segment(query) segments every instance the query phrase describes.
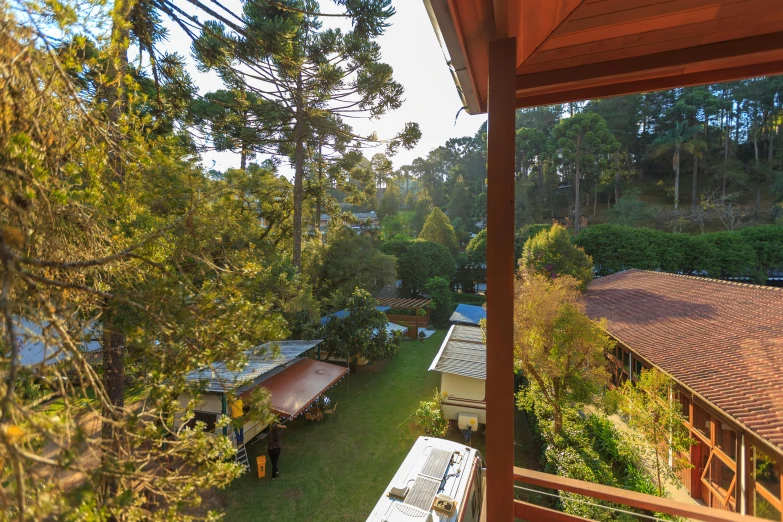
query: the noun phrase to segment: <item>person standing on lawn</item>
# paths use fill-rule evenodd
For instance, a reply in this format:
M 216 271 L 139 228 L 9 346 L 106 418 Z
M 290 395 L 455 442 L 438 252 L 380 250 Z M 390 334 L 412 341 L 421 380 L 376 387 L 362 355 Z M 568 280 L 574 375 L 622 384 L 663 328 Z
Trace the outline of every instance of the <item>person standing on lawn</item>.
M 244 444 L 244 410 L 243 412 L 244 405 L 242 399 L 237 395 L 230 404 L 232 422 L 234 429 L 235 438 L 237 444 Z
M 268 454 L 272 464 L 272 478 L 275 479 L 279 475 L 278 460 L 281 452 L 282 444 L 281 438 L 283 429 L 287 426 L 274 422 L 270 428 L 267 440 L 268 440 Z

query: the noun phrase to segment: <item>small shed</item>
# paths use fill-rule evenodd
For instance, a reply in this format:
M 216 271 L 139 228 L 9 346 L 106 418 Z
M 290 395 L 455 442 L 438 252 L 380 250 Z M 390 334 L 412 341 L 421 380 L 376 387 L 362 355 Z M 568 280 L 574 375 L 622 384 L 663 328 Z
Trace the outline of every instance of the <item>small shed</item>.
M 476 326 L 452 325 L 429 369 L 441 373 L 441 404 L 444 416 L 448 419 L 458 421 L 460 413 L 475 414 L 480 424 L 486 424 L 485 383 L 486 379 L 486 346 L 483 341 L 481 329 Z
M 454 324 L 458 324 L 478 326 L 481 319 L 487 319 L 486 311 L 483 307 L 479 306 L 460 303 L 450 318 L 450 322 Z
M 202 390 L 199 403 L 195 410 L 195 419 L 206 423 L 208 431 L 214 431 L 220 415 L 228 415 L 228 401 L 235 396 L 246 398 L 258 386 L 270 389 L 272 410 L 282 419 L 289 420 L 297 416 L 329 388 L 335 384 L 347 373 L 348 369 L 302 357 L 305 353 L 318 346 L 322 340 L 289 340 L 266 343 L 248 352 L 248 362 L 240 370 L 230 370 L 223 363 L 191 373 L 186 380 L 201 384 Z M 246 414 L 244 428 L 245 440 L 248 441 L 263 431 L 268 425 L 251 419 Z M 179 395 L 179 404 L 183 411 L 193 398 L 188 392 Z M 224 429 L 223 434 L 234 435 Z M 180 424 L 178 416 L 174 424 Z

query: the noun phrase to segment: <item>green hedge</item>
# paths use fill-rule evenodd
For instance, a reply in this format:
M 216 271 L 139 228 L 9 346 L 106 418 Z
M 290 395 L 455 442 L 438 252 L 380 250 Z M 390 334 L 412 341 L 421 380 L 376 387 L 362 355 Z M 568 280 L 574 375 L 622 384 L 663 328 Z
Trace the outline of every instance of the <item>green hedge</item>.
M 605 275 L 632 268 L 699 275 L 717 278 L 730 278 L 747 277 L 757 283 L 765 283 L 770 270 L 783 268 L 783 227 L 776 225 L 765 225 L 732 232 L 716 232 L 694 236 L 664 232 L 658 230 L 617 225 L 598 225 L 582 230 L 574 242 L 592 256 L 597 274 Z

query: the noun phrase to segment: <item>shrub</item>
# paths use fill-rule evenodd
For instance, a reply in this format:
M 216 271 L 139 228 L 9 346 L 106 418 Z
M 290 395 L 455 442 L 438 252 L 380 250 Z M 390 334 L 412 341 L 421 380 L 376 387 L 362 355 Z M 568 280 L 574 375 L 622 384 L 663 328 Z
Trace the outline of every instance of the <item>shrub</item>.
M 783 228 L 779 225 L 770 225 L 748 228 L 733 232 L 715 232 L 694 236 L 665 232 L 647 228 L 637 228 L 615 225 L 597 225 L 581 231 L 574 241 L 594 259 L 596 274 L 606 275 L 631 268 L 672 272 L 722 278 L 749 277 L 753 282 L 764 283 L 770 271 L 783 267 Z
M 450 317 L 454 310 L 454 307 L 451 294 L 451 289 L 448 281 L 439 277 L 434 277 L 429 280 L 426 285 L 426 289 L 432 300 L 431 309 L 432 310 L 431 317 L 436 326 L 441 326 L 447 324 Z
M 411 243 L 398 259 L 398 276 L 402 281 L 402 288 L 409 296 L 416 296 L 423 292 L 427 281 L 434 277 L 440 277 L 448 281 L 453 280 L 456 270 L 455 261 L 447 249 L 441 245 L 427 241 L 418 240 Z
M 562 225 L 555 225 L 547 230 L 542 230 L 533 237 L 525 242 L 522 255 L 519 261 L 521 272 L 527 277 L 538 274 L 552 280 L 562 276 L 571 276 L 579 282 L 579 289 L 584 291 L 593 276 L 593 262 L 583 249 L 573 245 L 569 232 Z
M 401 234 L 396 234 L 390 239 L 381 242 L 380 251 L 388 255 L 392 255 L 399 259 L 408 249 L 413 242 L 413 240 L 408 237 Z
M 444 418 L 441 406 L 441 396 L 437 387 L 434 391 L 433 399 L 429 401 L 421 401 L 418 407 L 413 413 L 426 435 L 437 437 L 445 437 L 449 429 L 449 422 Z
M 455 257 L 456 266 L 455 277 L 452 286 L 454 288 L 459 289 L 463 292 L 471 293 L 475 292 L 475 281 L 485 278 L 485 269 L 479 265 L 472 262 L 466 253 L 460 253 Z

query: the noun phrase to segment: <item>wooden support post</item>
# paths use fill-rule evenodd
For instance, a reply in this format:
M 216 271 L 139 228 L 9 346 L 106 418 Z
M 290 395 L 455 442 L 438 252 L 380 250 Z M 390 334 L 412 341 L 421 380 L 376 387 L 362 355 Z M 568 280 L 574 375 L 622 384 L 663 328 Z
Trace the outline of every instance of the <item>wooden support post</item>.
M 489 48 L 488 141 L 487 236 L 487 367 L 486 378 L 487 430 L 486 443 L 488 520 L 510 522 L 514 519 L 514 492 L 513 487 L 514 443 L 513 304 L 515 271 L 514 247 L 515 141 L 515 82 L 516 42 L 514 37 L 490 42 Z

